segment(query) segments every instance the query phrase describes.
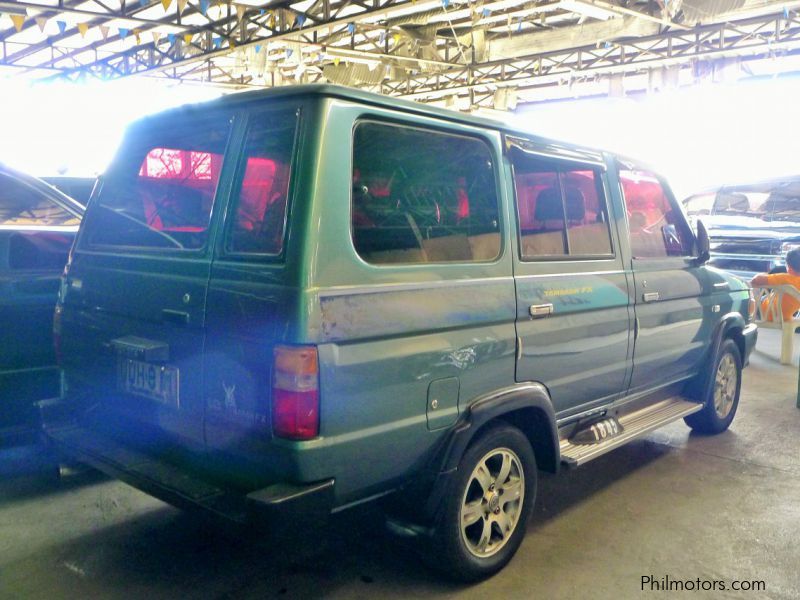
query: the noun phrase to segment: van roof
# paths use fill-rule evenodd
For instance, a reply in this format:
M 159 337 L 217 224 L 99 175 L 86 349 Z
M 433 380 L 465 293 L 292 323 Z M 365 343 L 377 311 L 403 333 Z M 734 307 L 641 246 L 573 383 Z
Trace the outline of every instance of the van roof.
M 191 108 L 233 106 L 277 98 L 320 96 L 339 98 L 365 104 L 384 107 L 419 115 L 432 116 L 452 122 L 496 130 L 513 135 L 519 135 L 545 145 L 555 145 L 598 154 L 601 150 L 538 136 L 529 131 L 511 126 L 499 120 L 465 114 L 452 110 L 430 106 L 409 100 L 387 96 L 343 86 L 328 84 L 302 84 L 304 85 L 283 86 L 229 94 L 217 99 L 201 103 L 185 105 L 145 117 L 144 121 Z

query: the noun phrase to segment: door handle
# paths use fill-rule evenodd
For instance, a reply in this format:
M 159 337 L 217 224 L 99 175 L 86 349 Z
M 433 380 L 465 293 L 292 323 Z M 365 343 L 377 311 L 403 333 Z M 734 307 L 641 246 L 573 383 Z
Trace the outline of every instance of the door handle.
M 530 305 L 529 312 L 532 318 L 539 318 L 543 317 L 548 316 L 553 313 L 554 308 L 552 303 L 544 303 L 546 304 Z
M 183 311 L 179 311 L 168 309 L 164 309 L 161 311 L 162 321 L 182 325 L 187 325 L 190 321 L 190 317 L 189 313 Z
M 643 301 L 646 302 L 652 302 L 659 301 L 660 299 L 660 293 L 658 292 L 647 292 L 643 294 Z

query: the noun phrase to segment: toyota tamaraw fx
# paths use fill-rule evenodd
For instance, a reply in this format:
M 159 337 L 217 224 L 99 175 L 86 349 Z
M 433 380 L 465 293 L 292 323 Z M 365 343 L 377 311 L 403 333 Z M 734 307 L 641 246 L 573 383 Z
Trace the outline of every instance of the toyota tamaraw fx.
M 197 509 L 238 522 L 308 524 L 325 515 L 394 493 L 436 549 L 436 565 L 454 577 L 472 581 L 500 570 L 519 548 L 536 495 L 537 472 L 581 465 L 643 434 L 682 417 L 697 432 L 725 431 L 737 411 L 742 369 L 756 340 L 751 293 L 741 281 L 707 265 L 708 237 L 693 234 L 665 181 L 648 168 L 623 157 L 536 137 L 492 121 L 333 86 L 299 86 L 230 96 L 210 103 L 172 110 L 134 123 L 91 199 L 64 274 L 55 315 L 55 334 L 63 369 L 63 394 L 41 405 L 48 438 L 58 449 L 175 505 Z

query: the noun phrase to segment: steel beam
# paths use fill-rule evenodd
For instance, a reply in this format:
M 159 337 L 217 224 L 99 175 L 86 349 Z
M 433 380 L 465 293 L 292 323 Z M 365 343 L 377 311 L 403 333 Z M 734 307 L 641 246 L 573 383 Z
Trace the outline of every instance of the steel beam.
M 794 14 L 787 17 L 781 14 L 715 25 L 700 26 L 688 31 L 676 31 L 625 41 L 598 45 L 588 45 L 557 52 L 545 53 L 460 67 L 431 74 L 420 73 L 405 80 L 385 82 L 381 89 L 384 94 L 410 97 L 419 100 L 433 99 L 455 94 L 463 96 L 471 91 L 502 86 L 526 87 L 546 84 L 557 85 L 572 78 L 621 73 L 634 73 L 650 68 L 680 65 L 689 66 L 699 61 L 731 57 L 754 58 L 790 52 L 794 54 L 800 52 L 800 17 Z
M 263 4 L 240 11 L 232 10 L 203 25 L 180 25 L 193 36 L 187 45 L 180 33 L 172 44 L 164 35 L 158 42 L 143 43 L 124 51 L 103 55 L 106 41 L 99 41 L 81 49 L 55 49 L 47 59 L 32 65 L 29 57 L 61 39 L 52 35 L 47 41 L 13 53 L 14 42 L 8 41 L 8 49 L 0 53 L 0 65 L 57 72 L 68 78 L 88 76 L 107 78 L 141 75 L 235 87 L 274 85 L 294 78 L 297 53 L 292 60 L 277 60 L 282 44 L 294 44 L 315 50 L 315 59 L 304 58 L 304 81 L 324 81 L 321 67 L 334 61 L 373 61 L 394 67 L 382 84 L 363 86 L 390 95 L 411 97 L 423 101 L 438 101 L 451 94 L 469 98 L 472 104 L 486 105 L 498 87 L 510 86 L 525 90 L 607 75 L 641 73 L 649 69 L 671 66 L 687 67 L 700 61 L 739 57 L 743 60 L 771 55 L 800 53 L 800 18 L 793 12 L 783 10 L 779 13 L 681 29 L 659 17 L 639 13 L 639 18 L 671 27 L 655 35 L 589 43 L 567 49 L 518 55 L 484 62 L 475 52 L 463 51 L 464 37 L 456 37 L 456 27 L 494 23 L 499 14 L 514 15 L 530 10 L 540 28 L 539 16 L 546 15 L 545 27 L 561 29 L 577 22 L 577 16 L 557 9 L 558 1 L 535 5 L 528 0 L 495 0 L 482 5 L 498 9 L 489 15 L 454 5 L 441 15 L 458 16 L 458 21 L 413 26 L 411 15 L 443 11 L 442 0 L 319 0 L 299 11 L 296 3 Z M 256 79 L 236 62 L 244 60 L 241 51 L 258 46 L 269 55 L 267 81 Z M 92 23 L 135 16 L 141 5 L 136 10 L 99 13 Z M 643 5 L 629 2 L 625 8 L 604 0 L 584 0 L 600 8 L 616 8 L 625 13 Z M 176 19 L 142 20 L 142 34 L 154 27 L 177 26 Z M 482 47 L 489 47 L 498 37 L 487 29 Z M 90 12 L 66 4 L 50 7 L 53 12 L 67 9 Z M 183 14 L 195 14 L 200 9 L 189 3 Z M 26 0 L 25 4 L 41 6 L 36 1 Z M 7 32 L 0 41 L 14 35 Z M 419 44 L 426 52 L 414 50 Z M 9 2 L 0 0 L 0 8 Z

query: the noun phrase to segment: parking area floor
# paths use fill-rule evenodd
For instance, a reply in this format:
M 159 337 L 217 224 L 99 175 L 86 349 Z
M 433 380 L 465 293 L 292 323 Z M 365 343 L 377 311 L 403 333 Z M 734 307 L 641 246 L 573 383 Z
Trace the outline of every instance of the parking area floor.
M 538 500 L 527 536 L 513 562 L 495 578 L 469 587 L 443 581 L 421 563 L 412 547 L 385 533 L 376 508 L 355 509 L 336 517 L 328 534 L 308 541 L 313 554 L 289 553 L 269 540 L 240 540 L 120 483 L 89 473 L 59 482 L 40 475 L 21 476 L 11 472 L 29 457 L 19 453 L 0 457 L 0 598 L 333 598 L 541 598 L 545 599 L 679 597 L 796 599 L 800 597 L 800 415 L 797 406 L 797 356 L 792 367 L 778 364 L 778 332 L 761 330 L 758 348 L 745 375 L 740 410 L 729 432 L 713 437 L 694 436 L 680 421 L 573 471 L 541 478 Z M 727 591 L 659 592 L 642 578 L 662 584 L 666 581 L 723 582 Z M 764 582 L 761 591 L 730 591 L 736 582 Z

